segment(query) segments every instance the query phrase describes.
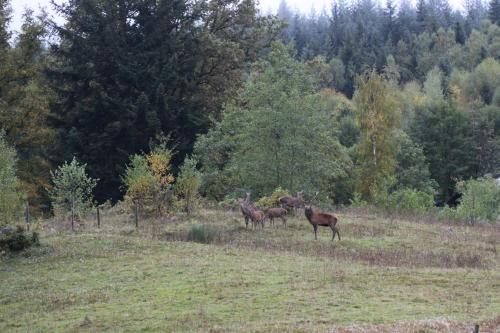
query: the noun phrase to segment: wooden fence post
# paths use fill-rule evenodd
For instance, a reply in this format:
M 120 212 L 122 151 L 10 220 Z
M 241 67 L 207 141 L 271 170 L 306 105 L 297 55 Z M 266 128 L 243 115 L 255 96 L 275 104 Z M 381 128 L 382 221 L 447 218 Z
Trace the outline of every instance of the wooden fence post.
M 100 211 L 99 206 L 96 207 L 97 211 L 97 228 L 100 229 Z
M 74 230 L 74 200 L 72 197 L 71 202 L 71 226 L 73 232 Z
M 29 202 L 26 202 L 25 213 L 25 219 L 27 230 L 28 232 L 30 229 L 30 217 Z
M 138 209 L 139 211 L 137 200 L 135 203 L 135 224 L 137 230 L 138 228 Z

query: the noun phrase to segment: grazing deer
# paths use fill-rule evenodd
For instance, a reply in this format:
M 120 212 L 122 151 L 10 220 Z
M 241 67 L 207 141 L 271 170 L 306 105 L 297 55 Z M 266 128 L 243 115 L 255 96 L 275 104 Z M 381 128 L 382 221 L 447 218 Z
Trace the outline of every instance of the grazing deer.
M 268 218 L 270 222 L 271 223 L 269 224 L 274 226 L 274 218 L 281 218 L 282 222 L 283 220 L 283 224 L 286 228 L 286 220 L 285 216 L 287 211 L 283 208 L 270 208 L 266 213 L 266 218 Z
M 317 232 L 318 226 L 330 227 L 333 233 L 332 238 L 332 242 L 337 234 L 340 242 L 341 238 L 338 228 L 336 226 L 338 219 L 334 215 L 323 213 L 314 212 L 311 205 L 306 206 L 304 211 L 306 217 L 313 227 L 314 229 L 315 240 L 317 240 Z
M 295 214 L 295 209 L 304 207 L 303 191 L 299 191 L 298 193 L 297 191 L 297 197 L 290 196 L 280 197 L 279 201 L 283 208 L 284 207 L 291 207 Z

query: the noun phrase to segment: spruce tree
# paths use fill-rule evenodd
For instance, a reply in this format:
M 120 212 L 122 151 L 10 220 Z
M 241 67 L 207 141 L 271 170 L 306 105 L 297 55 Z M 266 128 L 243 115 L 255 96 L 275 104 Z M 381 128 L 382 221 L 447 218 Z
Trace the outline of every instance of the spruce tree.
M 500 0 L 490 0 L 489 4 L 488 13 L 489 18 L 491 22 L 496 24 L 500 26 Z

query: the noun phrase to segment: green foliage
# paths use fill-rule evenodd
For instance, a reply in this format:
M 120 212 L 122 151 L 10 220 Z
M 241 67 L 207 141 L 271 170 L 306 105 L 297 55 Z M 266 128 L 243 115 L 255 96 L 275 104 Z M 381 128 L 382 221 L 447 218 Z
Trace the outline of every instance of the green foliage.
M 18 252 L 30 247 L 39 245 L 39 238 L 38 233 L 34 232 L 30 233 L 25 232 L 22 227 L 18 226 L 17 228 L 13 229 L 6 228 L 0 229 L 0 253 L 9 251 L 12 252 Z
M 183 210 L 188 214 L 192 213 L 197 198 L 199 194 L 199 190 L 201 182 L 201 173 L 197 169 L 197 160 L 193 157 L 186 157 L 183 164 L 180 168 L 180 170 L 175 186 L 175 193 L 180 197 L 183 202 Z
M 55 94 L 49 87 L 45 79 L 45 72 L 48 67 L 47 51 L 44 40 L 47 35 L 47 20 L 43 14 L 35 18 L 32 10 L 27 9 L 23 15 L 23 24 L 20 32 L 13 41 L 13 47 L 8 49 L 5 53 L 0 52 L 0 125 L 6 132 L 6 140 L 16 149 L 18 156 L 17 174 L 21 188 L 34 211 L 39 211 L 41 206 L 47 204 L 49 200 L 45 189 L 49 186 L 49 150 L 55 139 L 55 131 L 49 124 L 50 104 L 55 102 Z
M 55 216 L 61 216 L 74 209 L 75 214 L 84 215 L 93 205 L 93 191 L 98 181 L 88 176 L 86 172 L 86 164 L 80 164 L 74 156 L 70 163 L 65 162 L 54 171 L 50 171 L 52 186 L 48 191 L 51 199 Z
M 368 202 L 364 200 L 363 199 L 361 194 L 357 192 L 354 192 L 353 195 L 352 199 L 350 201 L 350 205 L 355 208 L 363 208 L 368 206 Z
M 431 71 L 428 75 L 425 86 L 425 101 L 416 108 L 415 116 L 410 126 L 409 132 L 412 140 L 421 147 L 429 164 L 431 178 L 437 181 L 440 194 L 445 200 L 454 193 L 456 179 L 465 178 L 472 176 L 472 166 L 474 162 L 473 143 L 471 137 L 470 114 L 458 106 L 457 101 L 446 97 L 440 83 L 444 75 L 438 71 Z
M 148 164 L 147 157 L 143 155 L 136 155 L 138 154 L 132 156 L 128 165 L 127 166 L 123 180 L 124 185 L 127 189 L 126 198 L 134 202 L 139 202 L 145 205 L 152 204 L 159 189 L 160 184 L 158 182 Z
M 121 195 L 119 188 L 123 167 L 131 155 L 148 149 L 149 139 L 159 133 L 170 133 L 181 158 L 172 162 L 177 166 L 185 155 L 191 151 L 196 135 L 207 130 L 213 117 L 219 118 L 221 106 L 241 88 L 247 63 L 253 62 L 281 26 L 273 17 L 259 16 L 255 2 L 234 0 L 222 1 L 155 1 L 133 0 L 126 1 L 100 0 L 88 2 L 71 1 L 56 7 L 66 22 L 55 29 L 61 42 L 53 44 L 54 66 L 48 74 L 61 99 L 53 110 L 58 119 L 62 138 L 60 150 L 64 153 L 76 154 L 88 163 L 93 175 L 102 179 L 97 191 L 98 200 L 103 201 L 109 198 L 118 199 Z
M 167 139 L 163 138 L 160 143 L 153 147 L 150 153 L 139 155 L 137 154 L 130 157 L 130 161 L 126 168 L 122 181 L 126 189 L 125 201 L 129 208 L 133 210 L 136 203 L 140 205 L 143 212 L 150 215 L 154 213 L 162 215 L 168 204 L 170 199 L 171 185 L 175 178 L 170 174 L 171 160 L 174 152 L 166 147 Z
M 424 153 L 421 147 L 413 142 L 409 136 L 405 132 L 400 132 L 397 137 L 398 143 L 398 151 L 396 157 L 397 164 L 396 167 L 396 182 L 394 186 L 395 189 L 401 189 L 405 188 L 412 189 L 430 194 L 434 194 L 438 186 L 436 182 L 430 177 L 429 165 L 426 160 Z
M 269 193 L 279 186 L 285 187 L 294 192 L 302 189 L 309 192 L 329 193 L 332 179 L 345 177 L 351 163 L 346 150 L 338 141 L 337 122 L 331 115 L 333 111 L 329 106 L 328 97 L 314 93 L 311 78 L 306 75 L 305 65 L 293 59 L 289 53 L 293 51 L 284 45 L 276 43 L 267 57 L 256 66 L 238 100 L 226 106 L 221 122 L 205 135 L 200 137 L 195 147 L 195 153 L 199 156 L 203 167 L 204 183 L 211 182 L 210 189 L 222 189 L 221 193 L 207 193 L 215 197 L 222 197 L 236 188 L 246 188 L 257 194 Z M 226 188 L 218 182 L 226 182 Z
M 367 200 L 373 200 L 384 195 L 393 181 L 396 158 L 395 130 L 399 122 L 400 112 L 394 84 L 374 71 L 369 71 L 358 78 L 358 84 L 354 99 L 356 107 L 355 112 L 355 119 L 361 133 L 361 138 L 357 148 L 356 164 L 358 171 L 358 177 L 355 191 L 359 193 Z
M 392 212 L 400 214 L 405 214 L 420 215 L 428 213 L 430 209 L 434 206 L 434 199 L 432 194 L 425 192 L 420 191 L 412 188 L 403 188 L 394 192 L 389 195 L 387 203 L 388 203 L 387 208 Z
M 7 144 L 3 132 L 0 130 L 0 227 L 6 225 L 13 224 L 21 216 L 21 194 L 18 189 L 19 183 L 16 174 L 16 163 L 17 159 L 15 150 Z
M 208 244 L 212 243 L 217 240 L 220 232 L 216 228 L 205 225 L 194 224 L 189 231 L 187 237 L 188 241 L 198 242 L 199 243 Z
M 448 208 L 441 211 L 440 216 L 445 218 L 465 221 L 473 224 L 479 221 L 487 221 L 493 223 L 497 223 L 500 219 L 500 185 L 492 178 L 484 177 L 486 178 L 472 179 L 459 182 L 457 188 L 462 194 L 460 201 L 460 205 L 455 209 Z
M 272 193 L 270 196 L 264 196 L 257 201 L 255 203 L 256 207 L 258 207 L 263 210 L 267 210 L 267 209 L 276 207 L 280 207 L 280 204 L 279 199 L 282 197 L 286 196 L 290 196 L 289 192 L 287 190 L 280 188 L 282 187 L 277 187 Z

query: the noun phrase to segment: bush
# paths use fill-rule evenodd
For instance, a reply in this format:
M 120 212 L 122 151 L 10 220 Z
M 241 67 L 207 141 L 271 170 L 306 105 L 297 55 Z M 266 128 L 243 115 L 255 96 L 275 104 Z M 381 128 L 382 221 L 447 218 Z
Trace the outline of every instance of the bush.
M 51 170 L 51 179 L 53 186 L 49 191 L 55 215 L 58 216 L 72 211 L 81 217 L 87 213 L 93 206 L 93 197 L 92 193 L 98 181 L 89 177 L 86 172 L 86 164 L 80 164 L 74 157 L 70 163 L 66 162 L 53 172 Z
M 219 237 L 219 233 L 217 229 L 204 225 L 194 224 L 189 231 L 187 239 L 189 241 L 207 244 L 212 243 Z
M 414 215 L 427 213 L 432 208 L 434 204 L 434 200 L 431 194 L 413 189 L 405 188 L 396 191 L 390 194 L 388 198 L 388 209 L 392 212 L 403 214 L 414 214 Z
M 239 204 L 238 199 L 234 198 L 230 196 L 226 196 L 222 201 L 218 202 L 218 206 L 223 209 L 231 210 L 235 210 L 238 208 Z
M 8 225 L 16 221 L 20 217 L 21 207 L 21 195 L 18 191 L 18 187 L 19 183 L 16 174 L 15 166 L 16 164 L 16 153 L 14 149 L 9 146 L 4 138 L 4 134 L 0 130 L 0 226 L 4 225 Z
M 180 172 L 177 181 L 175 185 L 175 193 L 179 196 L 183 203 L 183 209 L 186 213 L 190 214 L 193 210 L 197 198 L 199 194 L 199 190 L 201 182 L 201 173 L 196 169 L 197 161 L 194 157 L 186 157 L 183 164 L 180 168 Z
M 15 229 L 7 227 L 0 229 L 0 252 L 8 252 L 6 251 L 15 252 L 21 251 L 34 245 L 39 245 L 39 238 L 38 233 L 34 232 L 30 234 L 26 233 L 22 227 L 19 226 Z
M 279 199 L 282 197 L 290 195 L 288 191 L 281 188 L 282 187 L 277 187 L 269 197 L 265 196 L 259 199 L 255 204 L 258 208 L 265 210 L 275 207 L 279 207 L 280 205 Z
M 448 208 L 442 209 L 439 213 L 439 217 L 447 219 L 470 222 L 472 224 L 478 221 L 488 221 L 493 223 L 499 221 L 500 217 L 500 186 L 490 177 L 473 179 L 462 181 L 457 184 L 457 189 L 462 195 L 460 204 L 456 209 Z
M 172 190 L 171 185 L 175 179 L 170 173 L 173 151 L 166 147 L 168 138 L 160 138 L 160 143 L 153 147 L 149 154 L 135 155 L 131 156 L 129 164 L 126 169 L 122 181 L 126 189 L 125 202 L 129 209 L 133 210 L 136 203 L 140 205 L 144 214 L 149 215 L 157 214 L 161 215 L 170 208 Z

